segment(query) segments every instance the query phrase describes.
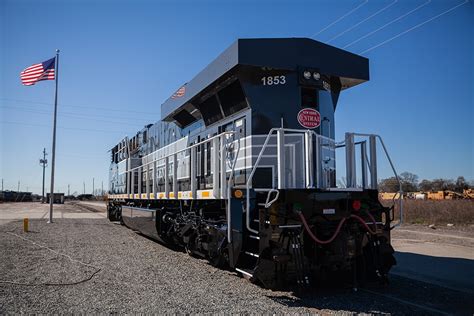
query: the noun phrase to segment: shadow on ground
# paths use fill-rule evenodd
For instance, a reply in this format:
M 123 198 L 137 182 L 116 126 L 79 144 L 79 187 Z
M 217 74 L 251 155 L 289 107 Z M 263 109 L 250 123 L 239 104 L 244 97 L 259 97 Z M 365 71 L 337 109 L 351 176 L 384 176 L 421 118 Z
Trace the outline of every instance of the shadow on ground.
M 317 284 L 311 289 L 292 289 L 292 296 L 286 296 L 276 295 L 267 297 L 289 307 L 306 307 L 324 310 L 349 310 L 360 313 L 411 314 L 415 313 L 428 314 L 441 314 L 474 315 L 474 292 L 472 288 L 474 268 L 474 260 L 456 258 L 436 257 L 410 253 L 397 253 L 398 265 L 395 269 L 398 275 L 391 275 L 389 284 L 384 286 L 373 284 L 369 284 L 355 291 L 348 284 Z M 419 272 L 428 282 L 421 281 L 421 277 L 416 280 L 409 276 Z M 439 273 L 438 279 L 430 279 L 429 276 Z M 399 271 L 405 271 L 406 276 L 399 275 Z

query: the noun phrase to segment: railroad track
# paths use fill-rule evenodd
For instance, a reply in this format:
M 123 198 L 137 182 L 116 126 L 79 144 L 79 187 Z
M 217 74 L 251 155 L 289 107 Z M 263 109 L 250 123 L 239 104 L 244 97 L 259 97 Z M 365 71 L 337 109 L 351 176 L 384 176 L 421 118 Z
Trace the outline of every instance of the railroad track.
M 103 210 L 99 210 L 99 209 L 89 205 L 84 204 L 79 201 L 71 201 L 70 204 L 78 207 L 84 210 L 96 213 L 100 213 L 104 212 Z
M 400 298 L 389 294 L 376 292 L 368 289 L 360 288 L 359 290 L 363 292 L 368 293 L 372 295 L 376 295 L 405 305 L 409 305 L 410 306 L 424 311 L 430 314 L 451 315 L 453 313 L 449 313 L 440 309 L 431 307 L 411 301 L 403 299 Z

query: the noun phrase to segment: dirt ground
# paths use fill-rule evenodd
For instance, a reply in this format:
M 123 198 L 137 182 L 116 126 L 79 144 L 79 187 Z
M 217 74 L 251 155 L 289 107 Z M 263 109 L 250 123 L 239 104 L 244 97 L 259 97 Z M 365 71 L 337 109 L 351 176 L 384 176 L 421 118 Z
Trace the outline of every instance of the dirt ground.
M 257 286 L 241 278 L 234 272 L 216 269 L 203 260 L 190 257 L 185 253 L 171 250 L 124 227 L 110 222 L 106 219 L 105 206 L 103 202 L 55 205 L 54 224 L 46 224 L 50 206 L 32 203 L 0 204 L 0 247 L 2 254 L 0 261 L 0 314 L 37 313 L 195 313 L 316 313 L 324 315 L 351 315 L 355 313 L 412 315 L 417 314 L 449 314 L 472 315 L 474 311 L 474 233 L 471 227 L 440 227 L 433 229 L 423 226 L 407 225 L 394 229 L 392 234 L 398 265 L 394 267 L 389 287 L 367 286 L 354 293 L 350 287 L 321 285 L 302 293 L 292 288 L 287 291 L 270 291 Z M 30 233 L 22 233 L 22 217 L 30 217 Z
M 471 226 L 450 227 L 444 226 L 440 226 L 435 229 L 420 225 L 404 225 L 393 230 L 392 237 L 392 244 L 396 251 L 397 266 L 393 268 L 392 273 L 397 275 L 411 278 L 417 280 L 431 283 L 454 289 L 470 292 L 474 296 L 474 228 Z

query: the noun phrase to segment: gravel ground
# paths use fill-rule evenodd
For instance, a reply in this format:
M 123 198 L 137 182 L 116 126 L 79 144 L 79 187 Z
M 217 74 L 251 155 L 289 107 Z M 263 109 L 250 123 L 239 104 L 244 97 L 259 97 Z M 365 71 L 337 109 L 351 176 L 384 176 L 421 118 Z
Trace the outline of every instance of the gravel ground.
M 474 310 L 474 300 L 467 294 L 399 277 L 393 277 L 389 288 L 371 288 L 354 293 L 349 288 L 322 286 L 303 294 L 291 291 L 273 291 L 261 288 L 239 277 L 233 272 L 216 269 L 203 260 L 193 258 L 184 253 L 169 249 L 126 228 L 103 219 L 81 219 L 59 219 L 53 224 L 46 224 L 44 220 L 32 220 L 30 226 L 32 231 L 26 234 L 21 232 L 21 222 L 15 221 L 0 226 L 0 246 L 2 254 L 0 261 L 0 281 L 8 281 L 33 284 L 46 283 L 73 283 L 89 278 L 96 272 L 89 281 L 73 285 L 26 286 L 0 282 L 0 314 L 35 313 L 198 313 L 300 313 L 351 315 L 355 313 L 384 314 L 430 314 L 439 311 L 460 314 L 471 314 Z M 49 246 L 54 252 L 42 247 Z

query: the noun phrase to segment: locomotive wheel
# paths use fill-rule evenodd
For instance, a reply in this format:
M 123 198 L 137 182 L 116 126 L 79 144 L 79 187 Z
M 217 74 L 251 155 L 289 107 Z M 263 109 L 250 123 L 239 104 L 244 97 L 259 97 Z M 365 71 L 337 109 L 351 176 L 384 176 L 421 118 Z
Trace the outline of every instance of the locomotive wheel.
M 212 258 L 209 259 L 211 265 L 217 268 L 224 268 L 228 266 L 229 258 L 228 249 L 227 245 L 223 246 L 222 246 L 220 251 L 217 255 Z
M 109 221 L 119 221 L 122 223 L 123 223 L 121 213 L 121 207 L 118 205 L 108 204 L 107 207 L 107 213 Z

